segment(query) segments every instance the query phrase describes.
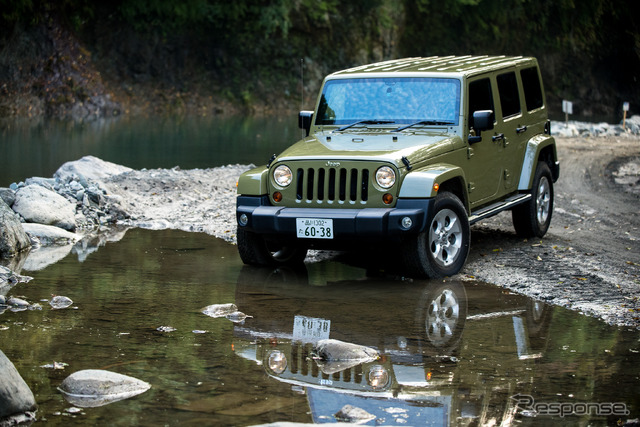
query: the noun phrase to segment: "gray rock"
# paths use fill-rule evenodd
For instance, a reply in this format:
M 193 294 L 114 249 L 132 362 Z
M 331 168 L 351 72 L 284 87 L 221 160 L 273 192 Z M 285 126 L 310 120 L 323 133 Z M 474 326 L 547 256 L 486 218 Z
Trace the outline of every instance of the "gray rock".
M 3 200 L 0 200 L 0 258 L 15 256 L 17 253 L 31 249 L 31 242 L 24 230 L 18 216 L 12 210 Z
M 44 246 L 57 245 L 62 246 L 74 243 L 80 239 L 79 235 L 65 230 L 56 226 L 31 223 L 24 223 L 20 225 L 28 235 L 33 238 L 33 237 L 37 238 L 40 244 Z
M 368 422 L 376 418 L 376 416 L 367 412 L 366 410 L 347 404 L 340 409 L 334 416 L 337 420 L 343 422 L 359 424 L 363 424 Z
M 252 316 L 247 315 L 244 313 L 239 311 L 235 311 L 224 316 L 227 318 L 227 319 L 235 323 L 239 323 L 243 322 L 246 318 L 251 318 Z
M 0 389 L 0 426 L 4 423 L 10 425 L 18 420 L 31 419 L 35 419 L 33 412 L 38 408 L 33 394 L 11 361 L 0 351 Z
M 0 199 L 4 201 L 9 207 L 11 207 L 15 201 L 15 191 L 9 188 L 0 188 Z
M 20 188 L 16 193 L 16 199 L 12 208 L 28 222 L 49 225 L 53 225 L 69 231 L 75 231 L 76 226 L 75 221 L 75 205 L 70 202 L 64 197 L 53 191 L 45 188 L 39 185 L 30 185 Z
M 112 176 L 131 171 L 133 169 L 102 160 L 93 156 L 86 156 L 81 159 L 63 164 L 55 173 L 54 177 L 64 182 L 68 182 L 77 177 L 81 183 L 84 178 L 85 182 L 92 180 L 100 182 Z
M 202 309 L 202 313 L 206 315 L 214 318 L 225 317 L 229 315 L 238 311 L 237 306 L 231 302 L 227 304 L 216 304 L 210 305 Z
M 25 185 L 28 186 L 35 185 L 39 185 L 47 189 L 54 191 L 54 187 L 56 184 L 56 180 L 52 178 L 34 177 L 30 177 L 32 178 L 27 178 L 25 181 Z
M 314 352 L 321 360 L 328 361 L 362 361 L 362 363 L 378 359 L 379 354 L 375 349 L 355 344 L 333 339 L 326 339 L 317 342 Z
M 94 407 L 101 406 L 138 395 L 148 390 L 152 385 L 132 377 L 104 370 L 83 370 L 74 373 L 65 379 L 58 389 L 64 394 L 65 399 L 73 405 L 80 407 Z
M 30 281 L 33 277 L 26 276 L 22 276 L 15 273 L 6 267 L 0 265 L 0 291 L 7 285 L 10 287 L 18 283 L 26 283 Z
M 7 305 L 8 305 L 15 308 L 27 308 L 31 305 L 27 301 L 20 298 L 14 297 L 10 297 L 7 301 Z
M 65 296 L 54 296 L 49 302 L 49 303 L 53 309 L 63 309 L 68 307 L 72 305 L 73 301 L 69 298 Z

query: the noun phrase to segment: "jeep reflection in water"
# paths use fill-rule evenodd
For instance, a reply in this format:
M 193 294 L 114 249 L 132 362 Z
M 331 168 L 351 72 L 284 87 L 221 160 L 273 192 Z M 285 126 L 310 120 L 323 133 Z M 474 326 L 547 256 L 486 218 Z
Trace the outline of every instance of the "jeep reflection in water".
M 347 249 L 375 243 L 398 248 L 407 276 L 436 278 L 456 274 L 464 265 L 470 246 L 470 224 L 509 209 L 518 235 L 543 237 L 549 227 L 553 208 L 553 184 L 560 176 L 555 141 L 551 136 L 544 93 L 536 58 L 465 56 L 402 59 L 367 65 L 334 73 L 325 78 L 315 110 L 299 112 L 299 125 L 308 135 L 263 166 L 244 173 L 238 181 L 237 216 L 237 237 L 239 253 L 244 263 L 256 265 L 277 265 L 302 262 L 308 249 Z

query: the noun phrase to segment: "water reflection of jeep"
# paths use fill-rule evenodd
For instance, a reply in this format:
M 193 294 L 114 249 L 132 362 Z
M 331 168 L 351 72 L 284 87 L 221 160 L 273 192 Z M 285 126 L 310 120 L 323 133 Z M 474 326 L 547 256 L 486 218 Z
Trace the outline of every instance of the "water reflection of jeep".
M 550 321 L 550 310 L 544 304 L 490 286 L 458 282 L 390 283 L 386 280 L 360 280 L 356 271 L 354 280 L 315 280 L 315 276 L 326 277 L 332 273 L 325 271 L 315 274 L 327 264 L 309 265 L 309 275 L 284 268 L 274 270 L 245 267 L 238 281 L 236 292 L 236 306 L 254 318 L 234 327 L 234 346 L 236 354 L 263 366 L 266 374 L 279 381 L 290 383 L 295 390 L 306 393 L 314 422 L 335 422 L 333 415 L 348 403 L 376 416 L 377 421 L 398 419 L 410 425 L 434 425 L 465 424 L 464 420 L 482 425 L 492 421 L 507 421 L 516 415 L 515 402 L 509 397 L 517 392 L 528 393 L 533 386 L 534 360 L 544 352 L 546 331 Z M 382 355 L 377 361 L 364 363 L 335 363 L 319 361 L 311 357 L 314 343 L 327 337 L 374 348 Z
M 451 276 L 462 268 L 469 250 L 471 224 L 510 209 L 516 231 L 519 235 L 543 237 L 549 227 L 553 208 L 553 184 L 558 179 L 559 170 L 554 139 L 550 134 L 545 97 L 537 62 L 533 57 L 452 57 L 411 58 L 367 65 L 334 73 L 325 78 L 314 111 L 300 112 L 299 121 L 307 136 L 267 163 L 243 174 L 238 181 L 237 216 L 237 239 L 240 256 L 247 265 L 277 265 L 302 262 L 309 248 L 347 249 L 361 246 L 365 242 L 381 245 L 387 252 L 391 246 L 400 253 L 406 275 L 413 277 Z

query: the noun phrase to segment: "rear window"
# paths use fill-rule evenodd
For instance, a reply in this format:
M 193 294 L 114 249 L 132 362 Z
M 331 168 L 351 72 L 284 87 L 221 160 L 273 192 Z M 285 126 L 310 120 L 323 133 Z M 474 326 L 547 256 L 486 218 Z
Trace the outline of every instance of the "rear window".
M 503 117 L 508 117 L 516 115 L 521 112 L 519 95 L 515 71 L 503 74 L 502 74 L 497 77 L 497 81 Z
M 521 76 L 524 92 L 527 111 L 529 111 L 543 107 L 543 99 L 539 75 L 536 67 L 521 69 Z

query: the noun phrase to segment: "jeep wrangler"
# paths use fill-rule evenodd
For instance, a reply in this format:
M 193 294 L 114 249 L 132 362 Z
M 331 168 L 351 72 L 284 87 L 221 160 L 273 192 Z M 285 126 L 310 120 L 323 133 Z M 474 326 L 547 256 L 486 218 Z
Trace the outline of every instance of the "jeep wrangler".
M 314 111 L 300 111 L 298 120 L 306 136 L 266 164 L 246 172 L 239 178 L 237 204 L 237 242 L 243 263 L 268 266 L 303 262 L 308 249 L 347 249 L 369 244 L 382 244 L 400 254 L 407 276 L 435 278 L 457 274 L 464 264 L 470 248 L 470 224 L 510 209 L 517 235 L 542 237 L 548 230 L 552 216 L 554 195 L 553 185 L 560 176 L 555 141 L 550 132 L 546 102 L 537 59 L 528 57 L 484 56 L 450 56 L 392 60 L 340 71 L 325 77 Z

